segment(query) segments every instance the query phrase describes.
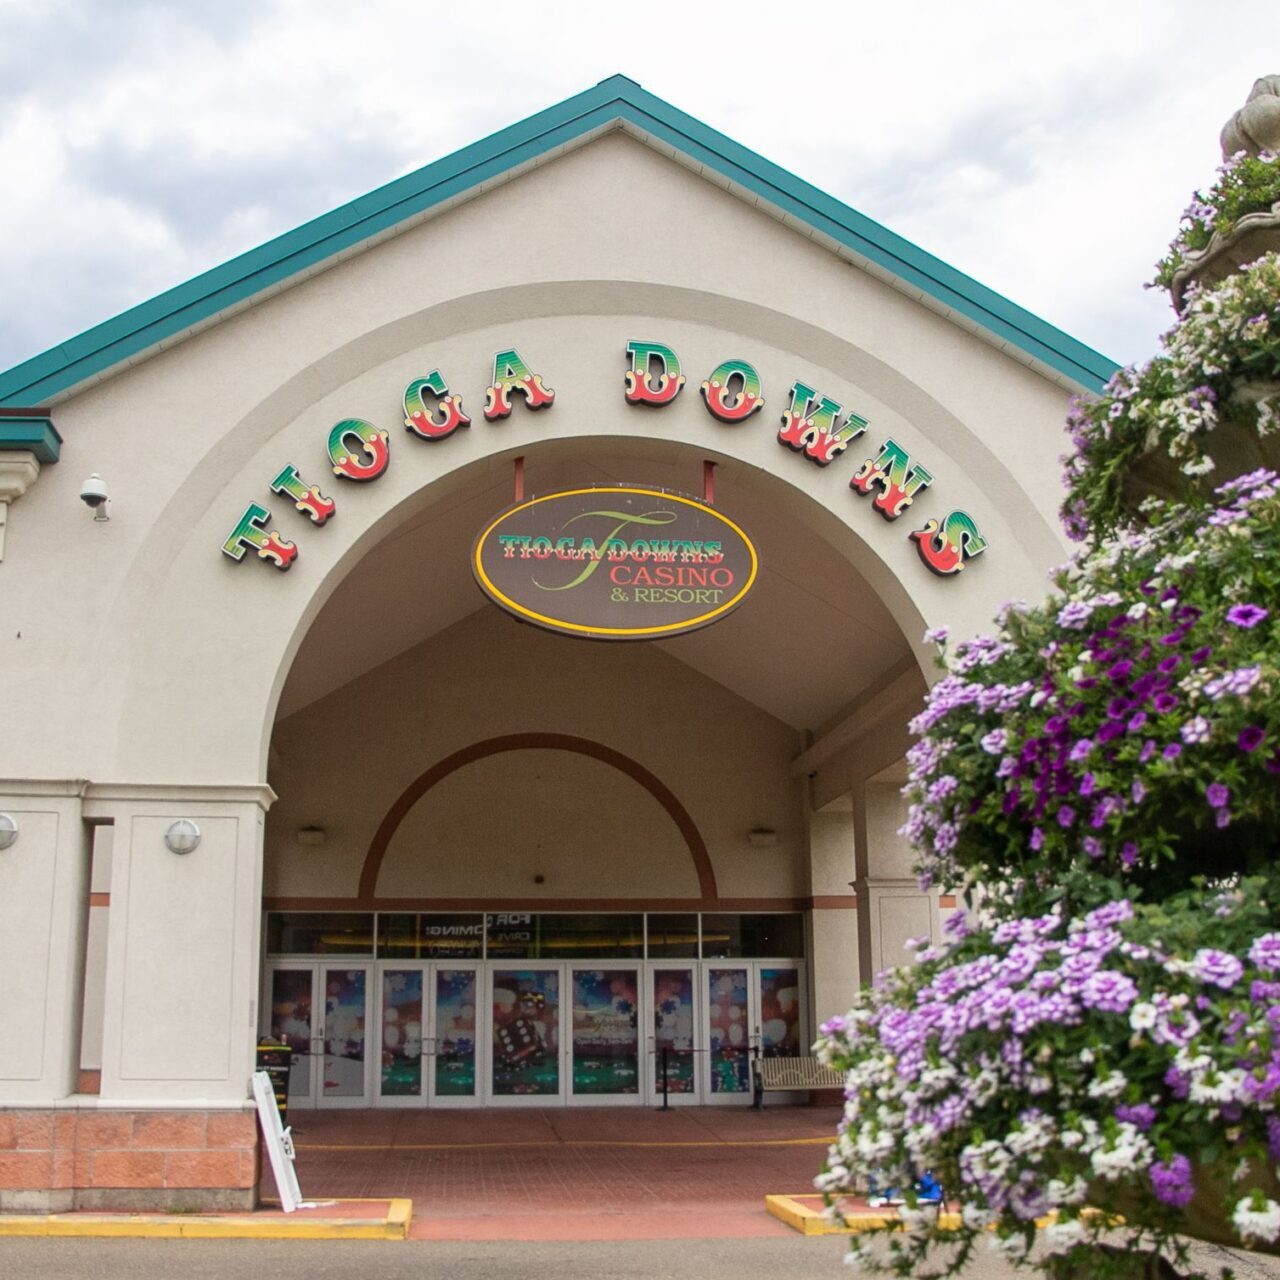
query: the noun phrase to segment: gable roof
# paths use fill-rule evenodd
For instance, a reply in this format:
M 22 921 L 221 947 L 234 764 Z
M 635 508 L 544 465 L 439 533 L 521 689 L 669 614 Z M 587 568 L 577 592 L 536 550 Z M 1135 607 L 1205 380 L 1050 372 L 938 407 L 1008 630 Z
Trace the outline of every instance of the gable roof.
M 1064 385 L 1098 390 L 1118 367 L 1112 361 L 875 222 L 651 94 L 626 77 L 619 75 L 386 185 L 200 275 L 0 374 L 0 407 L 50 404 L 125 364 L 139 361 L 167 340 L 181 339 L 229 311 L 314 273 L 373 242 L 608 131 L 619 127 L 753 202 L 763 203 L 790 225 Z

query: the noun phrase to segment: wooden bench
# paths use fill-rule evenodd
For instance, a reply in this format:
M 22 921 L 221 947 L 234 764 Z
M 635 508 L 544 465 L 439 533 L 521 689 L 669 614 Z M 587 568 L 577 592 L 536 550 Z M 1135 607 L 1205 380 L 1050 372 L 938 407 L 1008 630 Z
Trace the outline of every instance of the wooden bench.
M 754 1106 L 758 1110 L 763 1109 L 764 1092 L 802 1091 L 817 1089 L 843 1089 L 845 1084 L 844 1072 L 825 1066 L 815 1057 L 766 1057 L 754 1057 L 752 1064 Z

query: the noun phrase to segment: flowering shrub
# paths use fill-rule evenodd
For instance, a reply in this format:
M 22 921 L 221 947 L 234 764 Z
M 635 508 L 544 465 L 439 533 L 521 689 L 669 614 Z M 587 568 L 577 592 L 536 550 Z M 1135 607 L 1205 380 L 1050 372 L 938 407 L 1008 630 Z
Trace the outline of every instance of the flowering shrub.
M 1163 351 L 1147 363 L 1118 370 L 1100 397 L 1074 400 L 1067 421 L 1073 449 L 1064 459 L 1067 497 L 1061 512 L 1069 534 L 1077 540 L 1105 536 L 1134 515 L 1140 497 L 1163 488 L 1162 497 L 1204 496 L 1204 478 L 1214 470 L 1214 451 L 1220 448 L 1225 428 L 1266 437 L 1280 428 L 1280 255 L 1270 253 L 1217 287 L 1194 295 L 1181 322 L 1162 338 Z M 1166 457 L 1176 465 L 1165 476 L 1156 469 Z
M 1218 178 L 1207 193 L 1196 192 L 1182 216 L 1181 224 L 1167 256 L 1157 264 L 1157 275 L 1153 283 L 1167 288 L 1188 255 L 1200 252 L 1208 247 L 1215 233 L 1225 235 L 1231 232 L 1239 220 L 1248 214 L 1270 210 L 1280 199 L 1280 158 L 1266 151 L 1256 156 L 1240 151 L 1228 159 L 1218 170 Z
M 834 1196 L 874 1175 L 905 1187 L 927 1168 L 963 1203 L 961 1226 L 943 1231 L 924 1208 L 906 1207 L 905 1226 L 869 1264 L 909 1275 L 938 1246 L 948 1274 L 961 1269 L 982 1236 L 1019 1258 L 1032 1246 L 1036 1218 L 1059 1214 L 1040 1234 L 1051 1268 L 1093 1248 L 1118 1212 L 1131 1224 L 1129 1245 L 1180 1255 L 1175 1231 L 1213 1235 L 1214 1210 L 1253 1246 L 1280 1240 L 1280 1189 L 1271 1176 L 1280 1136 L 1280 700 L 1280 477 L 1262 470 L 1223 485 L 1212 507 L 1160 509 L 1147 526 L 1080 553 L 1057 576 L 1058 593 L 1041 607 L 1006 606 L 997 635 L 956 644 L 913 727 L 905 833 L 915 846 L 922 883 L 964 888 L 970 908 L 945 947 L 882 979 L 847 1016 L 824 1025 L 819 1055 L 850 1072 L 845 1116 L 820 1186 Z M 1101 1276 L 1124 1259 L 1093 1252 L 1086 1274 Z
M 1060 912 L 1005 920 L 953 917 L 950 941 L 911 968 L 892 971 L 847 1014 L 824 1025 L 819 1056 L 848 1072 L 845 1113 L 818 1185 L 835 1196 L 875 1175 L 905 1187 L 930 1169 L 960 1206 L 960 1225 L 943 1229 L 936 1214 L 910 1203 L 882 1252 L 855 1245 L 855 1257 L 870 1268 L 911 1276 L 938 1249 L 945 1275 L 961 1271 L 982 1239 L 1018 1260 L 1026 1257 L 1036 1239 L 1036 1219 L 1057 1216 L 1041 1233 L 1045 1269 L 1082 1257 L 1097 1277 L 1132 1264 L 1095 1249 L 1103 1235 L 1115 1242 L 1117 1213 L 1125 1215 L 1125 1249 L 1185 1256 L 1173 1233 L 1187 1227 L 1188 1214 L 1232 1224 L 1216 1238 L 1265 1246 L 1280 1240 L 1280 1189 L 1270 1171 L 1280 1155 L 1280 945 L 1278 881 L 1248 881 L 1210 901 L 1191 893 L 1162 908 L 1135 908 L 1122 899 L 1070 920 Z
M 999 634 L 956 645 L 912 729 L 919 739 L 908 753 L 910 810 L 904 831 L 919 855 L 924 884 L 980 882 L 992 910 L 1041 911 L 1058 902 L 1072 911 L 1136 893 L 1162 897 L 1186 888 L 1194 875 L 1248 874 L 1268 866 L 1280 843 L 1280 506 L 1280 479 L 1259 471 L 1223 486 L 1218 507 L 1168 509 L 1147 529 L 1125 532 L 1093 552 L 1081 552 L 1057 577 L 1059 593 L 1040 608 L 1006 607 Z

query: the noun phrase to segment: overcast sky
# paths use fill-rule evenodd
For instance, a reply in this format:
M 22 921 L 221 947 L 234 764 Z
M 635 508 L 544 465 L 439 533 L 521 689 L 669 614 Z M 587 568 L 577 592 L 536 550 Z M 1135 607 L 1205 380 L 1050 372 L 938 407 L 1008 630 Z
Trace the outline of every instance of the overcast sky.
M 1171 318 L 1164 295 L 1144 289 L 1193 189 L 1213 181 L 1219 129 L 1259 75 L 1280 71 L 1279 0 L 1105 0 L 982 0 L 751 4 L 577 2 L 245 0 L 150 4 L 132 0 L 0 0 L 0 369 L 34 354 L 245 249 L 618 72 L 848 203 L 1122 363 L 1148 356 Z

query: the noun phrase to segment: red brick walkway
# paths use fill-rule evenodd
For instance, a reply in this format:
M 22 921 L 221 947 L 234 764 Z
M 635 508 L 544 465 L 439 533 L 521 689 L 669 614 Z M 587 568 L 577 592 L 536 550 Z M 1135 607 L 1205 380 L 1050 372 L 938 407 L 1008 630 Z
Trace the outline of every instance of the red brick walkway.
M 292 1116 L 299 1180 L 307 1199 L 368 1196 L 409 1197 L 414 1201 L 414 1237 L 443 1239 L 607 1239 L 690 1238 L 782 1234 L 789 1230 L 763 1212 L 764 1195 L 808 1190 L 839 1116 L 836 1107 L 776 1107 L 760 1113 L 739 1108 L 621 1109 L 552 1109 L 295 1112 Z

